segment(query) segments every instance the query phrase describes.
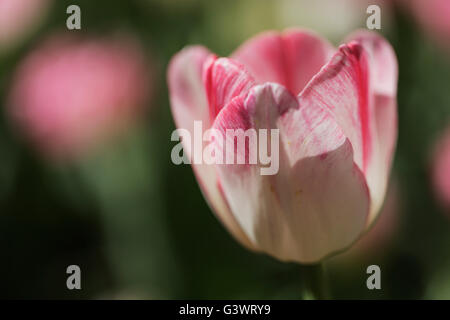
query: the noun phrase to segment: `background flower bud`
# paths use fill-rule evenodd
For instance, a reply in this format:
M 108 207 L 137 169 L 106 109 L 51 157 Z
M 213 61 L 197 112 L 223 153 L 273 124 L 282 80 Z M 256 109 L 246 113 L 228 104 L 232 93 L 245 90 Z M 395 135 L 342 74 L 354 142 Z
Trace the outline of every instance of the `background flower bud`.
M 96 38 L 81 38 L 59 35 L 47 40 L 25 58 L 18 68 L 14 76 L 9 103 L 9 112 L 15 124 L 36 146 L 42 152 L 53 157 L 63 158 L 80 154 L 109 137 L 127 128 L 143 110 L 149 96 L 150 80 L 144 54 L 134 40 L 124 37 L 104 39 Z
M 434 188 L 435 193 L 438 200 L 443 207 L 450 212 L 450 129 L 447 129 L 439 138 L 435 145 L 434 149 L 433 158 L 432 177 L 432 181 Z

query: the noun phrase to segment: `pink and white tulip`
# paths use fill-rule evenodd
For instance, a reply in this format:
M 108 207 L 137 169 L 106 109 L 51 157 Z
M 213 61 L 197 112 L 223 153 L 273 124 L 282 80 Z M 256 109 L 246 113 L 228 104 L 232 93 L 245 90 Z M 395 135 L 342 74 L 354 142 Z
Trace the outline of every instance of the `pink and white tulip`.
M 81 155 L 101 141 L 125 128 L 138 117 L 148 98 L 150 85 L 149 71 L 144 54 L 137 43 L 127 37 L 120 37 L 112 39 L 85 39 L 61 35 L 47 40 L 21 63 L 13 80 L 9 104 L 9 112 L 20 130 L 36 145 L 37 149 L 53 158 L 61 159 Z
M 365 31 L 356 32 L 338 49 L 313 33 L 297 29 L 280 32 L 266 32 L 247 41 L 228 58 L 218 58 L 203 46 L 188 46 L 174 57 L 169 67 L 168 78 L 172 111 L 177 127 L 192 130 L 194 121 L 201 120 L 204 126 L 222 131 L 226 129 L 279 129 L 280 139 L 279 172 L 272 176 L 259 175 L 259 165 L 192 165 L 203 194 L 218 217 L 238 240 L 250 249 L 267 253 L 281 260 L 314 263 L 351 245 L 376 217 L 384 198 L 397 136 L 396 108 L 397 62 L 393 49 L 380 35 Z M 190 146 L 184 145 L 186 152 L 192 157 Z

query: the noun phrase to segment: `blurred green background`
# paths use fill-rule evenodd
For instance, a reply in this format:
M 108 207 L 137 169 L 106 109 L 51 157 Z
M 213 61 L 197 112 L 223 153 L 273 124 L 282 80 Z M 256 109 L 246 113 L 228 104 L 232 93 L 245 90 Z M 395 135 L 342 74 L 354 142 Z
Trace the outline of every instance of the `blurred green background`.
M 40 155 L 13 128 L 5 111 L 0 116 L 0 298 L 30 298 L 95 299 L 99 298 L 144 299 L 162 298 L 257 299 L 300 299 L 304 280 L 299 265 L 282 263 L 264 255 L 249 252 L 235 241 L 215 218 L 205 201 L 189 166 L 175 166 L 170 160 L 170 152 L 175 143 L 170 141 L 170 135 L 175 128 L 170 111 L 165 72 L 171 57 L 187 44 L 203 44 L 219 55 L 228 55 L 244 40 L 261 31 L 296 26 L 311 27 L 337 44 L 351 30 L 365 26 L 366 6 L 325 2 L 322 8 L 311 8 L 306 1 L 246 0 L 242 1 L 188 0 L 71 1 L 59 0 L 52 3 L 48 15 L 20 44 L 0 55 L 0 105 L 5 105 L 13 74 L 21 60 L 47 36 L 55 31 L 102 36 L 121 29 L 134 34 L 143 45 L 154 66 L 154 95 L 148 106 L 149 114 L 126 134 L 96 155 L 72 165 L 55 165 Z M 426 34 L 411 13 L 394 2 L 387 8 L 382 10 L 382 34 L 389 39 L 398 56 L 399 68 L 398 108 L 399 114 L 399 136 L 392 177 L 393 185 L 387 198 L 394 197 L 394 218 L 389 235 L 379 235 L 380 246 L 372 244 L 326 261 L 333 298 L 397 299 L 402 298 L 450 298 L 450 218 L 436 202 L 430 182 L 430 154 L 435 140 L 450 121 L 450 52 Z M 82 14 L 82 28 L 79 32 L 66 30 L 66 8 L 71 4 L 79 4 Z M 372 264 L 380 265 L 382 272 L 382 290 L 369 291 L 366 287 L 366 267 Z M 66 267 L 72 264 L 80 265 L 82 273 L 82 290 L 67 290 L 66 285 Z

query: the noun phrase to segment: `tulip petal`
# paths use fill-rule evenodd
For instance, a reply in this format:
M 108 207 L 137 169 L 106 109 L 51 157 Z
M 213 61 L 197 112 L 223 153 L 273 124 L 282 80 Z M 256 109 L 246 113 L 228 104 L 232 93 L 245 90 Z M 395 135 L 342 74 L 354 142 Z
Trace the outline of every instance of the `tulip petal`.
M 349 43 L 340 47 L 339 51 L 331 60 L 313 79 L 299 96 L 300 103 L 311 100 L 329 110 L 353 146 L 355 161 L 366 177 L 371 196 L 371 211 L 368 223 L 373 221 L 383 202 L 397 133 L 395 100 L 397 76 L 396 60 L 392 50 L 387 43 L 374 33 L 366 32 L 359 34 Z
M 382 94 L 390 96 L 395 96 L 397 93 L 397 84 L 398 72 L 397 61 L 394 50 L 386 40 L 377 34 L 377 33 L 365 30 L 359 30 L 350 35 L 346 40 L 346 42 L 356 41 L 363 47 L 370 56 L 372 89 L 378 94 Z
M 331 57 L 335 50 L 328 42 L 311 32 L 298 29 L 290 29 L 282 33 L 272 31 L 263 33 L 249 40 L 236 50 L 232 58 L 244 64 L 258 83 L 273 82 L 281 84 L 287 88 L 294 94 L 298 94 L 312 78 Z
M 168 70 L 168 82 L 170 93 L 170 98 L 172 111 L 177 127 L 187 129 L 193 133 L 193 122 L 196 120 L 203 121 L 204 125 L 210 126 L 208 104 L 202 80 L 203 67 L 205 62 L 211 54 L 208 49 L 201 46 L 191 46 L 185 48 L 174 57 L 171 61 Z M 190 153 L 190 149 L 187 151 Z
M 204 130 L 208 129 L 211 123 L 210 121 L 208 104 L 206 92 L 203 83 L 202 76 L 205 62 L 213 55 L 206 48 L 199 46 L 192 46 L 184 49 L 173 58 L 169 66 L 168 73 L 168 83 L 170 95 L 172 113 L 177 127 L 188 130 L 193 138 L 194 136 L 194 121 L 200 121 Z M 199 183 L 200 188 L 205 198 L 215 214 L 230 231 L 234 237 L 249 248 L 252 248 L 252 246 L 231 213 L 220 188 L 214 166 L 203 164 L 198 164 L 192 163 L 192 167 Z M 194 152 L 202 156 L 202 151 L 192 148 L 192 143 L 183 140 L 183 148 L 190 159 L 195 158 Z
M 374 220 L 383 203 L 388 183 L 389 173 L 392 165 L 397 137 L 397 103 L 395 98 L 382 95 L 375 95 L 375 104 L 376 106 L 374 111 L 376 124 L 374 130 L 376 130 L 373 143 L 376 156 L 373 161 L 366 176 L 370 187 L 373 201 L 371 215 L 368 221 L 370 225 Z
M 331 60 L 312 80 L 299 95 L 300 104 L 316 104 L 319 108 L 324 109 L 329 111 L 352 144 L 355 156 L 355 161 L 362 171 L 366 171 L 368 161 L 371 151 L 371 140 L 369 126 L 371 125 L 370 118 L 367 87 L 368 83 L 367 78 L 368 68 L 365 53 L 358 44 L 354 43 L 349 45 L 342 45 L 339 50 Z
M 221 109 L 230 101 L 235 97 L 241 94 L 244 94 L 255 84 L 252 76 L 245 70 L 244 66 L 237 62 L 227 58 L 219 58 L 211 57 L 205 66 L 203 77 L 204 83 L 206 90 L 209 104 L 210 116 L 213 121 Z
M 212 126 L 226 136 L 226 129 L 279 129 L 280 138 L 279 153 L 279 171 L 274 175 L 261 175 L 262 164 L 234 164 L 217 166 L 220 182 L 229 205 L 238 222 L 256 248 L 264 251 L 280 259 L 308 263 L 318 261 L 330 253 L 343 249 L 351 244 L 365 228 L 370 202 L 369 192 L 362 171 L 354 164 L 352 146 L 329 111 L 311 100 L 299 104 L 296 97 L 291 95 L 283 86 L 275 84 L 266 84 L 253 87 L 247 97 L 237 97 L 221 110 Z M 223 152 L 227 143 L 217 143 L 217 147 Z M 272 157 L 276 155 L 276 149 L 271 145 Z
M 372 132 L 373 159 L 369 167 L 366 175 L 371 191 L 373 202 L 371 215 L 369 221 L 370 224 L 374 219 L 383 202 L 387 186 L 389 173 L 391 166 L 397 138 L 397 104 L 396 100 L 397 90 L 398 70 L 397 61 L 394 50 L 387 41 L 376 33 L 365 30 L 360 30 L 349 36 L 348 41 L 357 41 L 364 49 L 368 55 L 370 83 L 369 87 L 373 105 L 371 108 L 374 123 L 372 127 L 373 133 Z

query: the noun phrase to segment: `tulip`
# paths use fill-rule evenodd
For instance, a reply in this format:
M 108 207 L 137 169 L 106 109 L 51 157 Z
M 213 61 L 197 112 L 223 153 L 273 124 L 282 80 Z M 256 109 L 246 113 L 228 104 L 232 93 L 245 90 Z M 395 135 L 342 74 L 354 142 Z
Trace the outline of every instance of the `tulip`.
M 442 206 L 445 210 L 450 210 L 450 129 L 447 129 L 445 133 L 439 138 L 435 145 L 434 150 L 433 158 L 432 175 L 432 180 L 437 199 Z
M 192 132 L 194 121 L 202 121 L 203 126 L 223 132 L 227 129 L 279 129 L 280 142 L 279 171 L 276 175 L 264 176 L 259 174 L 260 164 L 209 165 L 192 163 L 192 166 L 202 191 L 212 209 L 237 240 L 250 249 L 266 253 L 283 261 L 314 263 L 333 253 L 349 247 L 374 220 L 383 202 L 397 136 L 396 107 L 397 64 L 393 49 L 380 35 L 366 31 L 358 31 L 337 49 L 313 33 L 296 28 L 281 32 L 266 32 L 247 41 L 228 58 L 218 58 L 203 46 L 191 46 L 184 49 L 171 60 L 168 73 L 171 107 L 176 126 Z M 192 149 L 187 143 L 184 147 L 187 156 L 192 157 Z
M 20 64 L 13 80 L 9 102 L 9 112 L 14 123 L 36 146 L 38 150 L 52 158 L 60 160 L 82 155 L 115 134 L 127 128 L 140 114 L 148 97 L 149 77 L 144 55 L 137 43 L 125 37 L 114 39 L 84 39 L 68 36 L 55 36 L 47 40 Z

